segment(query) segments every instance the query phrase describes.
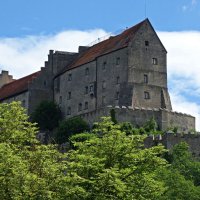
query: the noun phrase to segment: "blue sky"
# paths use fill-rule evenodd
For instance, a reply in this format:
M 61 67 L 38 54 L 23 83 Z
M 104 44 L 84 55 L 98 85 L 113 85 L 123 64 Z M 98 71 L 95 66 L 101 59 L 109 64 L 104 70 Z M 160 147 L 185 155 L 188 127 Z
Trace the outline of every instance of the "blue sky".
M 200 63 L 199 59 L 200 47 L 200 0 L 146 0 L 146 15 L 145 12 L 145 0 L 125 0 L 121 1 L 113 0 L 103 0 L 99 1 L 91 0 L 75 0 L 71 1 L 63 0 L 7 0 L 5 1 L 1 0 L 0 25 L 1 25 L 0 34 L 0 69 L 9 70 L 12 75 L 17 78 L 39 70 L 47 58 L 48 50 L 50 49 L 68 51 L 77 51 L 78 45 L 86 45 L 98 38 L 111 33 L 118 33 L 127 27 L 130 27 L 148 17 L 168 52 L 168 84 L 173 105 L 173 109 L 175 110 L 194 115 L 197 119 L 197 129 L 200 130 Z

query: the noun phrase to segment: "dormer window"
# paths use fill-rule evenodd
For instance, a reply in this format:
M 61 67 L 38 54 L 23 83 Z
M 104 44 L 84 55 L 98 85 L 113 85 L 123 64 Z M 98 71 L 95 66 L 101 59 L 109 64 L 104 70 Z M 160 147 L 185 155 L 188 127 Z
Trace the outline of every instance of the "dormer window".
M 157 65 L 158 63 L 158 59 L 156 58 L 152 58 L 152 63 L 153 65 Z

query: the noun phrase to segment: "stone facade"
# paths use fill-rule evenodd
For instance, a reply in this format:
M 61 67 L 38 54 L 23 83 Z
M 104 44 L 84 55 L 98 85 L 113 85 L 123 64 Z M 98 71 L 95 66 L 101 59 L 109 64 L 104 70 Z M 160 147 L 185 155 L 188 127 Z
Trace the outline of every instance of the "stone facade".
M 68 118 L 81 115 L 91 123 L 100 117 L 109 114 L 108 106 L 121 109 L 116 109 L 116 116 L 119 121 L 129 121 L 134 124 L 141 125 L 152 117 L 156 119 L 160 129 L 164 130 L 171 126 L 179 126 L 183 132 L 191 129 L 195 129 L 195 121 L 194 117 L 188 115 L 172 112 L 172 108 L 167 86 L 167 65 L 166 56 L 167 52 L 150 23 L 147 19 L 116 36 L 114 36 L 90 47 L 85 47 L 81 46 L 78 53 L 56 51 L 50 50 L 45 66 L 41 70 L 36 77 L 30 79 L 26 78 L 27 82 L 27 88 L 19 93 L 12 93 L 5 94 L 6 85 L 0 89 L 0 101 L 5 102 L 9 102 L 16 99 L 23 101 L 20 95 L 26 95 L 25 105 L 28 109 L 28 114 L 32 113 L 38 104 L 43 100 L 53 100 L 59 105 L 65 118 Z M 18 80 L 11 83 L 16 85 Z M 1 90 L 4 89 L 4 94 Z

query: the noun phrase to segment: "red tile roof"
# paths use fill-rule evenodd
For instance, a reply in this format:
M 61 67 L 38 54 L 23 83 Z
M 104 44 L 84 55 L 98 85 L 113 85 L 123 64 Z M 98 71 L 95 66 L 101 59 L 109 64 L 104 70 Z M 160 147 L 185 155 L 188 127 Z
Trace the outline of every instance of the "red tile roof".
M 122 48 L 127 47 L 130 41 L 135 35 L 135 34 L 146 20 L 144 20 L 138 24 L 126 30 L 120 34 L 116 36 L 110 37 L 110 38 L 99 43 L 89 48 L 69 66 L 68 65 L 65 71 L 66 71 L 72 68 L 74 68 L 92 61 L 96 59 L 98 57 L 111 52 L 118 50 Z
M 0 89 L 0 100 L 4 100 L 5 99 L 16 95 L 26 91 L 28 90 L 28 86 L 29 82 L 30 82 L 41 73 L 41 71 L 37 71 L 39 72 L 36 72 L 20 79 L 14 81 L 5 85 L 1 88 Z

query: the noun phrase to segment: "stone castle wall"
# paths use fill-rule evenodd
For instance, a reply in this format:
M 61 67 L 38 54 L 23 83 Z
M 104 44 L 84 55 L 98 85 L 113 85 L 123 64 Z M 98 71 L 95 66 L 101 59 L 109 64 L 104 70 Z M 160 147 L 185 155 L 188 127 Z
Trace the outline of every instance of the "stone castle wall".
M 114 108 L 116 116 L 117 121 L 122 122 L 129 122 L 136 126 L 142 126 L 146 123 L 145 122 L 153 118 L 156 120 L 159 129 L 164 131 L 168 129 L 168 128 L 172 128 L 177 127 L 180 132 L 187 132 L 195 129 L 195 119 L 193 116 L 181 113 L 174 112 L 166 110 L 167 109 L 147 108 L 148 109 L 136 107 L 135 108 L 122 106 L 122 107 L 117 106 L 115 107 L 109 106 L 104 108 L 103 108 L 95 110 L 95 111 L 83 114 L 80 116 L 82 117 L 92 125 L 95 122 L 99 121 L 102 116 L 110 116 L 110 110 Z

